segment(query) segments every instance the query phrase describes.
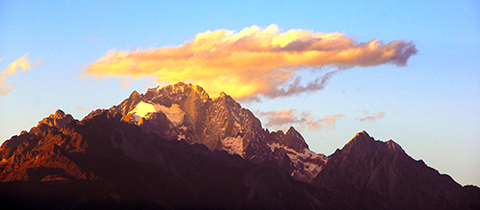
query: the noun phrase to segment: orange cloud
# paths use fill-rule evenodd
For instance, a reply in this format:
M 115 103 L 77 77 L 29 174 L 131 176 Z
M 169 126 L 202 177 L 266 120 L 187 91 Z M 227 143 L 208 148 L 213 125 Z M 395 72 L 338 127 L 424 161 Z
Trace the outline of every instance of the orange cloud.
M 30 64 L 32 64 L 28 61 L 27 57 L 28 53 L 14 61 L 6 68 L 0 74 L 0 78 L 4 78 L 18 73 L 21 71 L 21 72 L 25 72 L 26 70 L 31 69 Z
M 25 55 L 12 62 L 11 64 L 0 73 L 0 96 L 4 96 L 8 94 L 16 85 L 15 83 L 5 83 L 5 78 L 21 72 L 24 72 L 30 69 L 31 69 L 31 63 L 27 58 L 28 53 L 25 54 Z M 43 63 L 43 61 L 41 60 L 37 60 L 33 67 L 34 68 Z M 1 61 L 5 58 L 0 58 L 0 62 Z
M 258 116 L 266 118 L 267 122 L 265 125 L 267 127 L 286 127 L 291 125 L 296 124 L 300 126 L 300 128 L 306 128 L 311 130 L 330 129 L 334 129 L 336 120 L 345 116 L 344 114 L 328 115 L 321 119 L 316 119 L 307 111 L 303 111 L 299 112 L 295 109 L 291 109 L 289 110 L 270 111 L 266 112 L 258 111 L 255 112 Z
M 203 87 L 209 92 L 213 94 L 223 91 L 237 99 L 255 99 L 261 96 L 272 98 L 293 95 L 322 89 L 330 77 L 340 70 L 334 71 L 302 83 L 301 78 L 296 76 L 296 72 L 308 69 L 319 73 L 323 67 L 332 66 L 341 69 L 356 66 L 366 67 L 387 64 L 393 64 L 399 66 L 405 66 L 409 57 L 417 52 L 414 43 L 402 40 L 398 40 L 385 44 L 379 40 L 373 40 L 366 43 L 358 43 L 352 38 L 340 33 L 324 33 L 298 29 L 280 33 L 276 25 L 271 25 L 264 29 L 254 26 L 243 29 L 237 33 L 224 29 L 197 34 L 193 40 L 187 41 L 182 45 L 131 51 L 127 50 L 111 50 L 104 56 L 86 68 L 83 77 L 91 76 L 95 78 L 112 77 L 130 77 L 137 79 L 152 77 L 159 83 L 174 83 L 180 81 L 192 82 Z
M 333 129 L 335 128 L 335 124 L 337 119 L 346 117 L 346 115 L 341 113 L 340 114 L 332 115 L 327 115 L 322 119 L 316 120 L 310 119 L 312 120 L 307 121 L 307 124 L 310 129 L 314 130 L 326 128 Z
M 376 120 L 377 119 L 382 118 L 386 116 L 385 113 L 386 112 L 378 112 L 376 113 L 372 113 L 371 115 L 358 119 L 358 120 L 362 122 L 366 121 L 370 121 L 371 122 Z M 369 114 L 369 112 L 367 111 L 361 111 L 365 114 Z
M 9 83 L 5 84 L 5 82 L 0 77 L 0 96 L 6 96 L 11 90 L 13 88 L 17 85 L 13 83 Z

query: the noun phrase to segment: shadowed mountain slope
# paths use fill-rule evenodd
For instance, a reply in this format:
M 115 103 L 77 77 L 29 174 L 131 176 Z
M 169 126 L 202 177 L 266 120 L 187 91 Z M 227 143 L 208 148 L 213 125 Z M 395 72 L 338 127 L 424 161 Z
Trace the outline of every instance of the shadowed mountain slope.
M 473 186 L 461 186 L 447 175 L 442 175 L 421 161 L 414 160 L 393 140 L 385 142 L 375 140 L 365 132 L 360 132 L 340 150 L 328 157 L 312 152 L 299 132 L 292 127 L 286 133 L 282 131 L 270 132 L 262 127 L 260 121 L 248 110 L 243 108 L 229 96 L 224 93 L 213 99 L 200 87 L 190 84 L 178 83 L 170 86 L 149 89 L 144 95 L 134 92 L 120 104 L 109 109 L 93 111 L 80 121 L 60 110 L 42 120 L 28 132 L 24 131 L 4 142 L 0 148 L 0 204 L 7 209 L 218 209 L 471 209 L 480 209 L 480 188 Z
M 391 140 L 384 142 L 375 140 L 364 131 L 359 133 L 341 149 L 332 154 L 323 169 L 314 180 L 313 184 L 319 187 L 331 190 L 340 194 L 344 194 L 353 189 L 379 195 L 380 200 L 390 209 L 478 209 L 480 200 L 479 194 L 480 190 L 476 188 L 477 193 L 471 193 L 453 180 L 450 176 L 441 174 L 436 170 L 427 166 L 423 161 L 417 161 L 411 158 L 398 144 Z M 358 194 L 359 198 L 369 199 L 368 194 Z

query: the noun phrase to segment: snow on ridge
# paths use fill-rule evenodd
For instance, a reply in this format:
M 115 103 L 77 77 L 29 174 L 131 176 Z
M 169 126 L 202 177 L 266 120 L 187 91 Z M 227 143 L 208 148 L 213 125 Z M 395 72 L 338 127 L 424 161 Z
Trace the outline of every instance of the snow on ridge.
M 138 103 L 133 110 L 128 113 L 134 115 L 134 119 L 137 123 L 142 117 L 146 117 L 149 113 L 161 112 L 164 113 L 171 122 L 176 126 L 182 123 L 183 121 L 185 112 L 182 110 L 178 104 L 174 104 L 173 103 L 171 107 L 166 107 L 162 105 L 158 104 L 147 103 L 142 101 L 143 102 Z
M 221 140 L 222 143 L 226 151 L 231 154 L 237 154 L 243 157 L 244 156 L 243 151 L 243 141 L 241 137 L 237 136 L 238 137 L 227 137 Z
M 272 143 L 274 144 L 268 144 L 272 152 L 276 149 L 274 148 L 283 148 L 286 152 L 290 159 L 294 162 L 304 162 L 304 160 L 311 159 L 322 158 L 326 163 L 327 159 L 323 154 L 319 154 L 312 151 L 308 149 L 304 149 L 302 153 L 300 153 L 296 151 L 295 150 L 281 145 L 277 143 Z
M 134 119 L 137 123 L 143 117 L 145 117 L 148 113 L 152 113 L 157 112 L 153 104 L 145 103 L 146 102 L 141 102 L 137 104 L 134 109 L 129 112 L 129 114 L 131 113 L 134 117 Z
M 323 165 L 318 165 L 315 163 L 308 161 L 319 158 L 325 163 L 329 160 L 325 155 L 317 153 L 305 148 L 301 153 L 296 151 L 292 149 L 281 145 L 277 143 L 272 144 L 268 144 L 272 152 L 277 148 L 283 148 L 286 152 L 289 158 L 290 158 L 296 169 L 291 173 L 291 176 L 299 178 L 303 180 L 311 180 L 323 169 Z

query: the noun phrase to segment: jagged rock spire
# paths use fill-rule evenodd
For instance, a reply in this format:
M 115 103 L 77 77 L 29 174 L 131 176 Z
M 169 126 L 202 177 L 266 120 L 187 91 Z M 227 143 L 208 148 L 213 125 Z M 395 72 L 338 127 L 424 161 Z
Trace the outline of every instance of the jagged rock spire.
M 63 127 L 65 125 L 71 121 L 75 119 L 69 114 L 66 115 L 61 109 L 58 109 L 55 113 L 50 115 L 49 117 L 45 118 L 38 123 L 37 127 L 39 127 L 43 124 L 59 128 Z

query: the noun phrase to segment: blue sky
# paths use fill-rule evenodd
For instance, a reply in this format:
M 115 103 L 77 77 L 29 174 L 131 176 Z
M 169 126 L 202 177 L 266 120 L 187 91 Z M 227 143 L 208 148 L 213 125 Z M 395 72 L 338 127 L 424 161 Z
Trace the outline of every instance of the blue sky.
M 354 66 L 332 76 L 323 89 L 285 97 L 263 98 L 259 101 L 243 101 L 243 106 L 259 114 L 265 126 L 271 118 L 265 113 L 283 110 L 297 120 L 293 125 L 301 131 L 313 151 L 328 155 L 340 148 L 358 132 L 364 130 L 377 139 L 397 141 L 414 159 L 422 159 L 430 166 L 450 175 L 459 183 L 480 185 L 480 72 L 480 3 L 476 1 L 411 1 L 381 2 L 369 1 L 347 2 L 307 1 L 262 1 L 186 2 L 182 1 L 170 2 L 137 3 L 116 1 L 73 1 L 69 2 L 43 1 L 0 1 L 0 71 L 4 72 L 14 61 L 25 56 L 30 63 L 31 69 L 0 77 L 2 88 L 9 84 L 9 91 L 0 97 L 0 142 L 34 126 L 43 118 L 60 108 L 80 120 L 93 109 L 106 108 L 118 104 L 134 90 L 144 93 L 148 87 L 168 84 L 151 75 L 134 80 L 108 76 L 101 78 L 85 75 L 86 69 L 107 54 L 109 50 L 130 51 L 180 46 L 195 39 L 196 34 L 223 29 L 231 30 L 234 34 L 254 25 L 263 30 L 274 23 L 281 34 L 296 29 L 327 33 L 339 32 L 359 43 L 379 39 L 385 44 L 398 40 L 412 41 L 418 51 L 408 59 L 407 66 L 387 64 L 366 67 Z M 338 68 L 328 65 L 319 70 L 304 69 L 295 73 L 301 77 L 303 84 Z M 289 125 L 271 123 L 269 129 L 286 129 Z M 316 128 L 310 127 L 302 121 L 313 119 L 320 125 Z

